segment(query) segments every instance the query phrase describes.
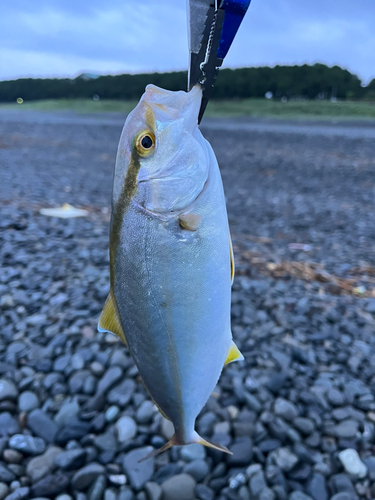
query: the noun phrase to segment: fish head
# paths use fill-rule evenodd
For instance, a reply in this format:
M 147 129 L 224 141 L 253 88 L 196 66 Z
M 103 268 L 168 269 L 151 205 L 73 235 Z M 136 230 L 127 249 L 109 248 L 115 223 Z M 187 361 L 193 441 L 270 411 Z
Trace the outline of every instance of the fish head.
M 116 162 L 113 195 L 115 204 L 123 193 L 137 205 L 153 213 L 167 215 L 180 213 L 190 206 L 202 191 L 207 180 L 209 167 L 209 155 L 207 149 L 207 144 L 198 128 L 198 115 L 201 103 L 202 93 L 200 85 L 195 86 L 190 92 L 179 91 L 175 92 L 162 89 L 153 85 L 148 85 L 139 103 L 126 119 L 120 142 Z

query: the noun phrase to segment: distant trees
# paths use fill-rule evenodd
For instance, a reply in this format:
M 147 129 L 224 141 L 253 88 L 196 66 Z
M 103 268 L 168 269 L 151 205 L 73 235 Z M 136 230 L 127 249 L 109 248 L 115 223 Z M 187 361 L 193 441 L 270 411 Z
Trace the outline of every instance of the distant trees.
M 289 98 L 328 99 L 335 96 L 340 99 L 353 98 L 375 98 L 375 79 L 366 87 L 362 86 L 360 79 L 355 75 L 337 66 L 329 67 L 323 64 L 292 66 L 259 67 L 235 69 L 222 69 L 217 80 L 213 96 L 213 99 L 263 97 L 269 91 L 276 98 Z M 187 72 L 170 72 L 172 73 L 127 74 L 94 78 L 56 79 L 22 79 L 0 82 L 0 102 L 14 102 L 18 97 L 22 97 L 25 101 L 46 99 L 69 98 L 92 98 L 96 93 L 100 98 L 111 99 L 139 99 L 147 84 L 151 83 L 170 90 L 186 90 Z

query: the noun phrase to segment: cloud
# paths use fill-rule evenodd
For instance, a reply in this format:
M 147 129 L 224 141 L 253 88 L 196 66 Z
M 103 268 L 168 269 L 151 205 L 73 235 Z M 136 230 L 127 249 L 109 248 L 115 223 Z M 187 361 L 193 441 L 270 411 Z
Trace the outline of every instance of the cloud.
M 134 0 L 106 0 L 86 0 L 79 2 L 71 0 L 17 0 L 13 2 L 6 2 L 0 20 L 0 79 L 9 79 L 24 76 L 73 76 L 83 71 L 91 71 L 105 74 L 110 73 L 177 70 L 187 68 L 188 57 L 186 19 L 186 6 L 184 0 L 145 0 L 141 2 Z M 360 6 L 348 0 L 343 0 L 339 3 L 317 0 L 313 3 L 290 0 L 279 2 L 275 0 L 254 0 L 225 62 L 225 66 L 236 67 L 259 65 L 292 64 L 323 62 L 329 65 L 338 64 L 356 73 L 367 82 L 375 76 L 373 57 L 375 50 L 375 32 L 371 23 L 375 16 L 375 2 L 371 0 L 362 0 Z

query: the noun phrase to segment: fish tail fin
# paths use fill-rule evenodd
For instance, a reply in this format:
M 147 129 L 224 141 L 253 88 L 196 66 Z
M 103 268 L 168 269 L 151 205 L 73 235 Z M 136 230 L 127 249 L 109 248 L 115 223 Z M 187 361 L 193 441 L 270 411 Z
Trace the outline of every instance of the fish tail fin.
M 202 437 L 197 434 L 198 439 L 193 442 L 198 443 L 202 445 L 231 455 L 234 454 L 226 447 L 217 443 L 214 443 L 208 440 L 203 439 Z
M 175 435 L 173 435 L 171 439 L 164 445 L 160 448 L 152 450 L 151 452 L 137 462 L 141 463 L 148 459 L 153 457 L 162 453 L 170 448 L 175 445 L 184 444 L 179 442 L 178 443 Z

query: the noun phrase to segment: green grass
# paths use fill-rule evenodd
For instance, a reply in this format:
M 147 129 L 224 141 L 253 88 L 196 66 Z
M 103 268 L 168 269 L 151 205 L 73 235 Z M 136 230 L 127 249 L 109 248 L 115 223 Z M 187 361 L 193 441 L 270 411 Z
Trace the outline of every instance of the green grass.
M 208 105 L 205 116 L 210 117 L 234 117 L 242 116 L 288 118 L 332 118 L 351 119 L 356 118 L 375 119 L 375 102 L 355 101 L 340 101 L 333 103 L 329 101 L 289 101 L 285 103 L 264 99 L 246 99 L 242 100 L 212 100 Z M 10 109 L 44 111 L 72 111 L 78 113 L 109 112 L 116 112 L 127 113 L 135 107 L 136 101 L 107 100 L 93 101 L 89 99 L 58 99 L 54 100 L 31 101 L 20 104 L 0 104 L 0 109 Z

